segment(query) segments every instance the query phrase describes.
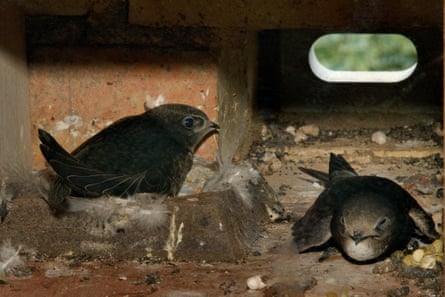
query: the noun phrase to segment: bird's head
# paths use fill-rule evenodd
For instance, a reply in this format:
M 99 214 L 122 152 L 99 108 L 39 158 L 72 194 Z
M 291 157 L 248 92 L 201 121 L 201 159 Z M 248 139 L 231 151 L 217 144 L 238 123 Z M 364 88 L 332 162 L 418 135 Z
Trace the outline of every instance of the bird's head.
M 375 259 L 386 253 L 389 247 L 403 231 L 405 223 L 400 215 L 396 213 L 395 209 L 390 207 L 381 200 L 376 197 L 356 197 L 346 202 L 338 211 L 333 218 L 331 226 L 332 235 L 345 254 L 356 261 L 367 261 Z
M 166 122 L 172 134 L 179 138 L 186 144 L 188 149 L 192 152 L 194 152 L 198 145 L 209 135 L 219 130 L 219 125 L 210 120 L 204 112 L 194 107 L 180 104 L 166 104 L 155 108 L 151 111 L 154 113 Z

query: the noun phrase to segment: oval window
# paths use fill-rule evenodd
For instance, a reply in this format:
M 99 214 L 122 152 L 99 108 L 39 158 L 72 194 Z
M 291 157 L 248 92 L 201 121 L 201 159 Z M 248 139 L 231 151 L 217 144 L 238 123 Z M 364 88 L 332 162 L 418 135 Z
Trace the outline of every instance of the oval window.
M 311 69 L 318 78 L 328 82 L 356 82 L 379 83 L 392 83 L 401 81 L 409 77 L 414 71 L 417 65 L 417 52 L 413 43 L 405 36 L 398 34 L 370 34 L 342 33 L 340 34 L 328 34 L 320 37 L 311 46 L 309 54 L 309 62 Z

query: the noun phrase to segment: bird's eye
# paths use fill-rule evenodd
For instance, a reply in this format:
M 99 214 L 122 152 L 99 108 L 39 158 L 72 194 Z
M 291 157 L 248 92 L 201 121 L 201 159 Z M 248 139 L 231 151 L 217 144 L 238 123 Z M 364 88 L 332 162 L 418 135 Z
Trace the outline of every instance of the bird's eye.
M 192 128 L 194 125 L 194 121 L 193 117 L 189 116 L 191 117 L 187 117 L 183 119 L 183 123 L 184 127 L 188 128 Z
M 377 224 L 375 228 L 377 232 L 378 231 L 380 232 L 382 231 L 387 228 L 387 227 L 389 223 L 389 219 L 386 217 L 384 217 L 380 219 Z
M 339 219 L 338 229 L 341 233 L 345 233 L 346 231 L 346 222 L 344 216 L 340 216 Z

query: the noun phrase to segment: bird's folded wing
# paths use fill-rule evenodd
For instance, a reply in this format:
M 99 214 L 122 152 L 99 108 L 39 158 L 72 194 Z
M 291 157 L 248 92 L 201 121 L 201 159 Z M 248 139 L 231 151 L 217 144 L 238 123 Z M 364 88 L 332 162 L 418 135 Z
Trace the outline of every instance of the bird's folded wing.
M 440 237 L 439 233 L 435 230 L 435 224 L 431 216 L 431 215 L 426 212 L 419 206 L 420 207 L 413 207 L 409 210 L 408 215 L 410 216 L 414 223 L 417 229 L 425 236 L 432 240 Z
M 319 246 L 327 242 L 331 237 L 331 231 L 330 226 L 333 214 L 333 210 L 329 204 L 326 204 L 324 197 L 325 193 L 324 191 L 317 200 L 308 210 L 303 217 L 294 224 L 292 230 L 292 234 L 296 245 L 299 252 L 303 252 L 310 248 Z
M 91 197 L 106 194 L 110 194 L 124 197 L 141 191 L 145 188 L 149 188 L 146 178 L 146 171 L 140 172 L 133 174 L 110 173 L 106 173 L 96 169 L 91 168 L 82 163 L 59 146 L 54 149 L 43 143 L 40 146 L 42 152 L 48 162 L 56 173 L 71 185 L 76 191 Z
M 79 170 L 76 174 L 72 173 L 65 178 L 73 185 L 76 187 L 80 187 L 84 192 L 90 193 L 107 194 L 116 196 L 125 197 L 141 192 L 145 192 L 144 189 L 148 188 L 146 178 L 146 172 L 144 172 L 133 174 L 112 174 L 106 173 L 88 174 L 87 170 L 84 175 Z

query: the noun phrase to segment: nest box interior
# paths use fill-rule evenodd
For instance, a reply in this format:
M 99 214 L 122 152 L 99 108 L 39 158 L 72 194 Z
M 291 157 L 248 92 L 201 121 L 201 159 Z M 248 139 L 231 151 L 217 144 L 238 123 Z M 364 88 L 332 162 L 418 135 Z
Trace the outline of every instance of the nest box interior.
M 39 149 L 37 129 L 42 128 L 49 132 L 68 150 L 72 150 L 84 141 L 117 119 L 144 111 L 144 105 L 153 106 L 166 103 L 182 103 L 199 107 L 221 126 L 220 135 L 207 139 L 196 154 L 210 162 L 225 164 L 238 164 L 253 154 L 252 149 L 259 138 L 265 137 L 265 123 L 290 119 L 290 123 L 313 123 L 332 134 L 335 129 L 387 129 L 390 125 L 401 127 L 419 124 L 443 127 L 443 2 L 438 0 L 427 4 L 415 0 L 403 1 L 241 1 L 146 1 L 41 0 L 37 1 L 1 1 L 0 7 L 0 177 L 4 178 L 11 170 L 24 176 L 46 166 Z M 333 33 L 387 33 L 404 35 L 414 44 L 417 54 L 417 67 L 408 78 L 395 83 L 375 82 L 326 82 L 317 77 L 312 70 L 309 61 L 310 47 L 321 36 Z M 240 219 L 255 213 L 264 226 L 277 195 L 266 181 L 253 191 L 268 201 L 261 208 L 235 214 L 231 213 L 237 204 L 233 192 L 221 191 L 214 194 L 221 199 L 217 204 L 207 205 L 208 200 L 182 199 L 182 207 L 190 213 L 196 206 L 208 211 L 213 215 L 189 218 L 184 212 L 183 220 L 191 220 L 208 239 L 222 230 L 216 219 L 232 227 L 218 238 L 235 247 L 224 256 L 223 250 L 215 250 L 222 242 L 207 243 L 213 252 L 206 250 L 204 241 L 189 241 L 191 253 L 185 252 L 175 258 L 189 260 L 231 260 L 244 257 L 257 235 L 264 230 L 248 220 L 238 225 L 225 220 L 229 217 Z M 16 227 L 35 231 L 35 237 L 29 241 L 39 247 L 47 245 L 55 248 L 45 252 L 53 257 L 69 251 L 74 230 L 65 229 L 66 237 L 57 237 L 58 244 L 50 244 L 53 239 L 52 226 L 76 223 L 79 218 L 53 219 L 42 200 L 35 200 L 38 211 L 26 200 L 17 200 L 16 205 L 22 205 L 24 217 L 36 215 L 50 218 L 44 225 L 37 225 L 39 220 L 20 221 L 12 216 L 0 228 L 0 236 L 11 236 L 19 241 L 22 231 L 11 231 Z M 337 148 L 319 141 L 305 143 L 284 153 L 302 160 L 314 160 Z M 396 156 L 403 148 L 383 150 L 369 143 L 357 142 L 338 148 L 339 152 L 359 152 L 357 160 L 373 151 L 375 157 Z M 114 249 L 121 258 L 128 257 L 126 240 L 120 239 L 114 245 L 90 245 L 87 250 L 93 255 L 102 255 Z M 146 247 L 153 238 L 146 238 L 135 230 L 140 254 L 152 254 Z M 421 157 L 433 155 L 442 158 L 442 147 L 425 147 L 420 148 Z M 166 242 L 173 235 L 175 248 L 181 248 L 177 233 L 171 235 L 170 224 L 159 237 Z M 165 252 L 154 256 L 168 258 L 164 245 L 154 247 Z M 404 146 L 403 157 L 412 157 L 412 151 Z M 281 145 L 273 154 L 283 153 Z M 282 185 L 277 177 L 275 185 Z M 179 223 L 174 230 L 179 233 Z

